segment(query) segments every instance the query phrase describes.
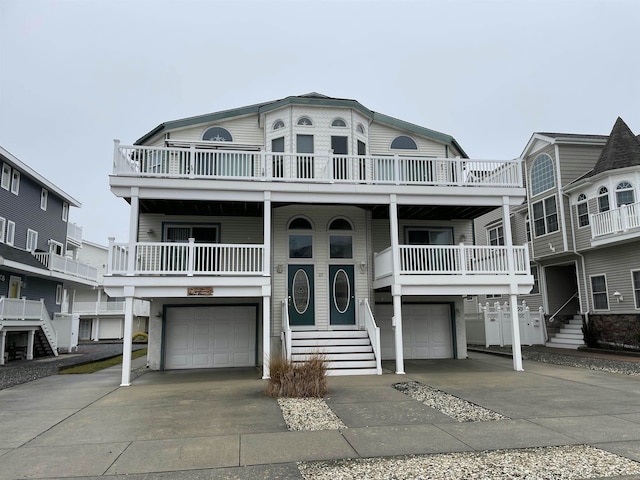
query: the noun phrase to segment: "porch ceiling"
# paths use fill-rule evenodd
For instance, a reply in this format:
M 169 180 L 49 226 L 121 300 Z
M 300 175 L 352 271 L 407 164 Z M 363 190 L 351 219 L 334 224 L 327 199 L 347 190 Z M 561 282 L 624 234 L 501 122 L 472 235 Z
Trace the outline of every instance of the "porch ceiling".
M 452 206 L 432 205 L 408 206 L 398 205 L 398 218 L 406 220 L 440 220 L 463 219 L 472 219 L 482 215 L 496 208 L 495 206 Z M 378 205 L 376 206 L 370 206 L 362 207 L 371 209 L 374 219 L 389 219 L 389 207 L 386 205 Z

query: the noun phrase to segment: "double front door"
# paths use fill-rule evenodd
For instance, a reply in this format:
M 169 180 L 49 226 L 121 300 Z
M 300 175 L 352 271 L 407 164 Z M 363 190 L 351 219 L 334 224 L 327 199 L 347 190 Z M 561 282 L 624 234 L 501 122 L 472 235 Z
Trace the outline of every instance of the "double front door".
M 344 326 L 355 325 L 354 265 L 329 265 L 327 284 L 316 285 L 314 278 L 315 265 L 303 265 L 289 264 L 288 269 L 288 285 L 289 321 L 291 326 L 316 326 L 316 288 L 328 288 L 327 308 L 323 310 L 329 314 L 329 326 Z

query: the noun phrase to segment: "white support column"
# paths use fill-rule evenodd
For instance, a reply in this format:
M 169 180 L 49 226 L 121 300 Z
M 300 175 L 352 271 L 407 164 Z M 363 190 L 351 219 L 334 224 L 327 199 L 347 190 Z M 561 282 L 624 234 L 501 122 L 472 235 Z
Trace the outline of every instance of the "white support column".
M 92 319 L 92 340 L 95 341 L 99 341 L 100 335 L 100 318 L 96 316 L 96 317 Z
M 4 365 L 5 363 L 6 341 L 6 331 L 4 330 L 0 330 L 0 365 Z
M 517 284 L 515 276 L 515 263 L 510 218 L 509 197 L 504 196 L 502 209 L 504 241 L 507 248 L 507 255 L 508 275 L 510 286 L 510 306 L 512 326 L 512 342 L 513 364 L 515 371 L 523 371 L 520 338 L 518 313 L 517 290 Z
M 270 320 L 271 306 L 270 287 L 263 287 L 263 306 L 262 310 L 263 318 L 263 361 L 263 374 L 262 378 L 266 379 L 270 378 L 270 374 L 269 365 L 271 353 L 271 324 Z M 265 290 L 269 290 L 269 294 L 265 294 Z
M 523 371 L 521 348 L 519 326 L 518 310 L 517 295 L 511 293 L 510 298 L 510 304 L 512 327 L 512 342 L 513 364 L 514 371 Z
M 270 276 L 271 268 L 271 233 L 272 229 L 271 202 L 271 192 L 264 191 L 263 221 L 263 276 Z
M 389 209 L 391 245 L 392 249 L 393 273 L 393 281 L 392 290 L 394 311 L 392 324 L 394 329 L 395 345 L 396 369 L 396 374 L 404 374 L 403 342 L 402 331 L 402 313 L 401 309 L 402 301 L 400 279 L 400 260 L 397 207 L 397 200 L 395 195 L 391 195 Z
M 127 275 L 132 276 L 134 275 L 136 255 L 136 250 L 135 246 L 138 236 L 139 206 L 139 196 L 138 198 L 139 191 L 137 187 L 133 187 L 131 193 L 129 233 L 129 249 L 127 271 Z
M 121 386 L 130 386 L 132 347 L 132 334 L 133 312 L 133 288 L 129 287 L 125 287 L 125 308 L 123 348 L 122 377 L 121 382 Z
M 26 356 L 26 360 L 33 360 L 34 345 L 35 331 L 31 330 L 29 331 L 28 332 L 27 349 Z
M 403 336 L 401 303 L 402 295 L 393 295 L 393 299 L 394 315 L 392 321 L 392 325 L 394 329 L 395 337 L 396 374 L 405 374 L 404 368 L 403 347 Z

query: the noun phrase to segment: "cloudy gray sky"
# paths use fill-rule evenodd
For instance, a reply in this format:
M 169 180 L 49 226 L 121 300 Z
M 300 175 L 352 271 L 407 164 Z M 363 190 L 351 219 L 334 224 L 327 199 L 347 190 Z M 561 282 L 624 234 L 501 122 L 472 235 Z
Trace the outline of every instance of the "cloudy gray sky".
M 329 96 L 355 99 L 370 109 L 454 136 L 472 158 L 508 159 L 519 156 L 533 131 L 608 134 L 619 115 L 640 135 L 640 2 L 633 0 L 563 0 L 335 1 L 73 0 L 0 0 L 0 144 L 84 204 L 71 212 L 71 220 L 84 227 L 85 239 L 106 244 L 108 235 L 127 240 L 129 205 L 111 194 L 108 187 L 114 137 L 127 145 L 165 121 L 316 91 Z

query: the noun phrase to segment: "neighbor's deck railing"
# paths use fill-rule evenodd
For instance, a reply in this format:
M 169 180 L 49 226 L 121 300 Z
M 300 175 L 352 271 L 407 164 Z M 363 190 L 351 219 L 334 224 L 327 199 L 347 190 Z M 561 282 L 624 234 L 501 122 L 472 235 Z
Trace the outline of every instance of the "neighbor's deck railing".
M 375 184 L 481 186 L 522 187 L 521 160 L 500 161 L 494 160 L 473 160 L 458 158 L 438 158 L 402 156 L 369 156 L 318 154 L 275 153 L 262 150 L 216 150 L 192 146 L 188 148 L 168 147 L 123 146 L 116 139 L 114 149 L 113 173 L 117 175 L 200 179 L 205 178 L 268 181 L 325 182 Z
M 42 322 L 42 330 L 46 337 L 52 349 L 54 356 L 58 356 L 57 345 L 58 343 L 57 334 L 45 305 L 44 300 L 32 300 L 0 297 L 0 323 L 7 320 L 16 321 L 23 321 L 34 320 Z
M 625 232 L 632 229 L 640 228 L 640 202 L 622 206 L 618 208 L 607 211 L 594 214 L 591 215 L 592 234 L 592 238 L 616 233 Z
M 139 242 L 134 244 L 135 252 L 135 259 L 133 265 L 133 272 L 129 272 L 129 244 L 123 243 L 110 243 L 109 249 L 108 274 L 145 274 L 156 275 L 177 274 L 190 276 L 195 275 L 219 275 L 223 274 L 238 275 L 261 275 L 264 271 L 263 245 L 249 244 L 205 244 L 195 243 L 191 238 L 188 243 L 157 242 Z
M 510 249 L 504 246 L 469 246 L 465 245 L 427 246 L 400 245 L 400 275 L 488 275 L 509 274 L 508 256 L 512 251 L 514 260 L 514 273 L 524 275 L 529 273 L 529 258 L 527 246 L 515 246 Z M 393 274 L 393 263 L 391 247 L 377 254 L 374 259 L 375 277 L 379 279 Z
M 37 260 L 50 270 L 68 274 L 89 280 L 96 281 L 98 280 L 98 272 L 96 268 L 65 256 L 61 256 L 56 254 L 39 252 L 33 252 L 33 254 Z
M 79 226 L 74 223 L 69 222 L 67 225 L 67 239 L 71 240 L 78 244 L 82 244 L 82 233 L 83 229 Z
M 125 302 L 118 300 L 119 301 L 89 302 L 74 301 L 72 305 L 73 313 L 82 314 L 120 314 L 125 312 Z

